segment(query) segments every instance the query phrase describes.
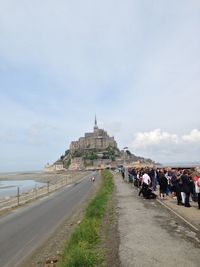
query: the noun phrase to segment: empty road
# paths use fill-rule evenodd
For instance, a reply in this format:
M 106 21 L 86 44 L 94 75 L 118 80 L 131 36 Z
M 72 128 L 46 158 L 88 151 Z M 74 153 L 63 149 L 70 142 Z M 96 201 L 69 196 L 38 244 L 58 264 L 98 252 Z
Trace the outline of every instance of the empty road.
M 94 184 L 89 179 L 92 174 L 81 181 L 69 187 L 67 187 L 59 191 L 48 197 L 39 200 L 27 206 L 20 208 L 5 216 L 0 217 L 0 267 L 13 267 L 17 266 L 51 235 L 64 221 L 71 216 L 81 202 L 87 199 L 88 194 Z

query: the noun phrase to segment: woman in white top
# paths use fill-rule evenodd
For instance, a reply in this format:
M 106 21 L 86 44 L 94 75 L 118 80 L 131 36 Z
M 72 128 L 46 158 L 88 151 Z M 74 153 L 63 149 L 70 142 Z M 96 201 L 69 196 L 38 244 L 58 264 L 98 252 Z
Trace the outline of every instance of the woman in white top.
M 195 192 L 197 193 L 198 199 L 197 197 L 198 201 L 198 207 L 200 210 L 200 179 L 197 175 L 193 178 L 195 186 Z

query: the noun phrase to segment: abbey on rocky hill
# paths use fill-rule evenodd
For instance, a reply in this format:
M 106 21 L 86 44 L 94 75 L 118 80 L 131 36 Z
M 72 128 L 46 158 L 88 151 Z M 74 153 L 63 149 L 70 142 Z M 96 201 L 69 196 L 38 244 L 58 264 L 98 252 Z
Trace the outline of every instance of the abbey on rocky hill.
M 89 133 L 85 133 L 85 135 L 84 137 L 80 137 L 78 141 L 75 141 L 71 142 L 70 149 L 71 153 L 73 154 L 77 152 L 81 152 L 93 150 L 102 151 L 107 149 L 110 147 L 118 149 L 117 148 L 117 144 L 114 138 L 115 137 L 110 137 L 105 130 L 101 129 L 98 128 L 96 116 L 95 117 L 95 123 L 93 132 Z
M 109 136 L 107 132 L 103 129 L 98 128 L 96 116 L 94 125 L 93 132 L 85 133 L 84 137 L 80 137 L 78 141 L 72 141 L 69 148 L 65 152 L 55 163 L 51 165 L 47 164 L 45 167 L 45 171 L 49 172 L 56 171 L 68 170 L 103 169 L 108 167 L 115 168 L 122 165 L 131 166 L 139 164 L 151 165 L 155 163 L 150 159 L 146 159 L 141 157 L 138 157 L 133 154 L 126 148 L 120 151 L 114 138 Z

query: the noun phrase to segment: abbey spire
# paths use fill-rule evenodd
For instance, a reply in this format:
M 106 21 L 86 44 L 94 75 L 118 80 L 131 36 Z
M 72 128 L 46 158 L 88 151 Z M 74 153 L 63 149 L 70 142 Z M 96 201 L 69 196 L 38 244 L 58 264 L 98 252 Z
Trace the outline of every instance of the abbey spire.
M 96 116 L 95 114 L 95 119 L 94 130 L 98 129 Z

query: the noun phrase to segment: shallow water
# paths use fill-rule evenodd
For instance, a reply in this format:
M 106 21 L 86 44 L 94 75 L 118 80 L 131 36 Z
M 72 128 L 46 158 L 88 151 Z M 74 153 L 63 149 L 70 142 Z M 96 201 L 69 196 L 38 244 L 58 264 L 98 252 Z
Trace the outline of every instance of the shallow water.
M 15 196 L 18 194 L 18 187 L 19 189 L 20 194 L 31 190 L 34 188 L 37 188 L 45 186 L 45 183 L 37 182 L 34 180 L 2 180 L 4 181 L 0 181 L 0 198 Z

